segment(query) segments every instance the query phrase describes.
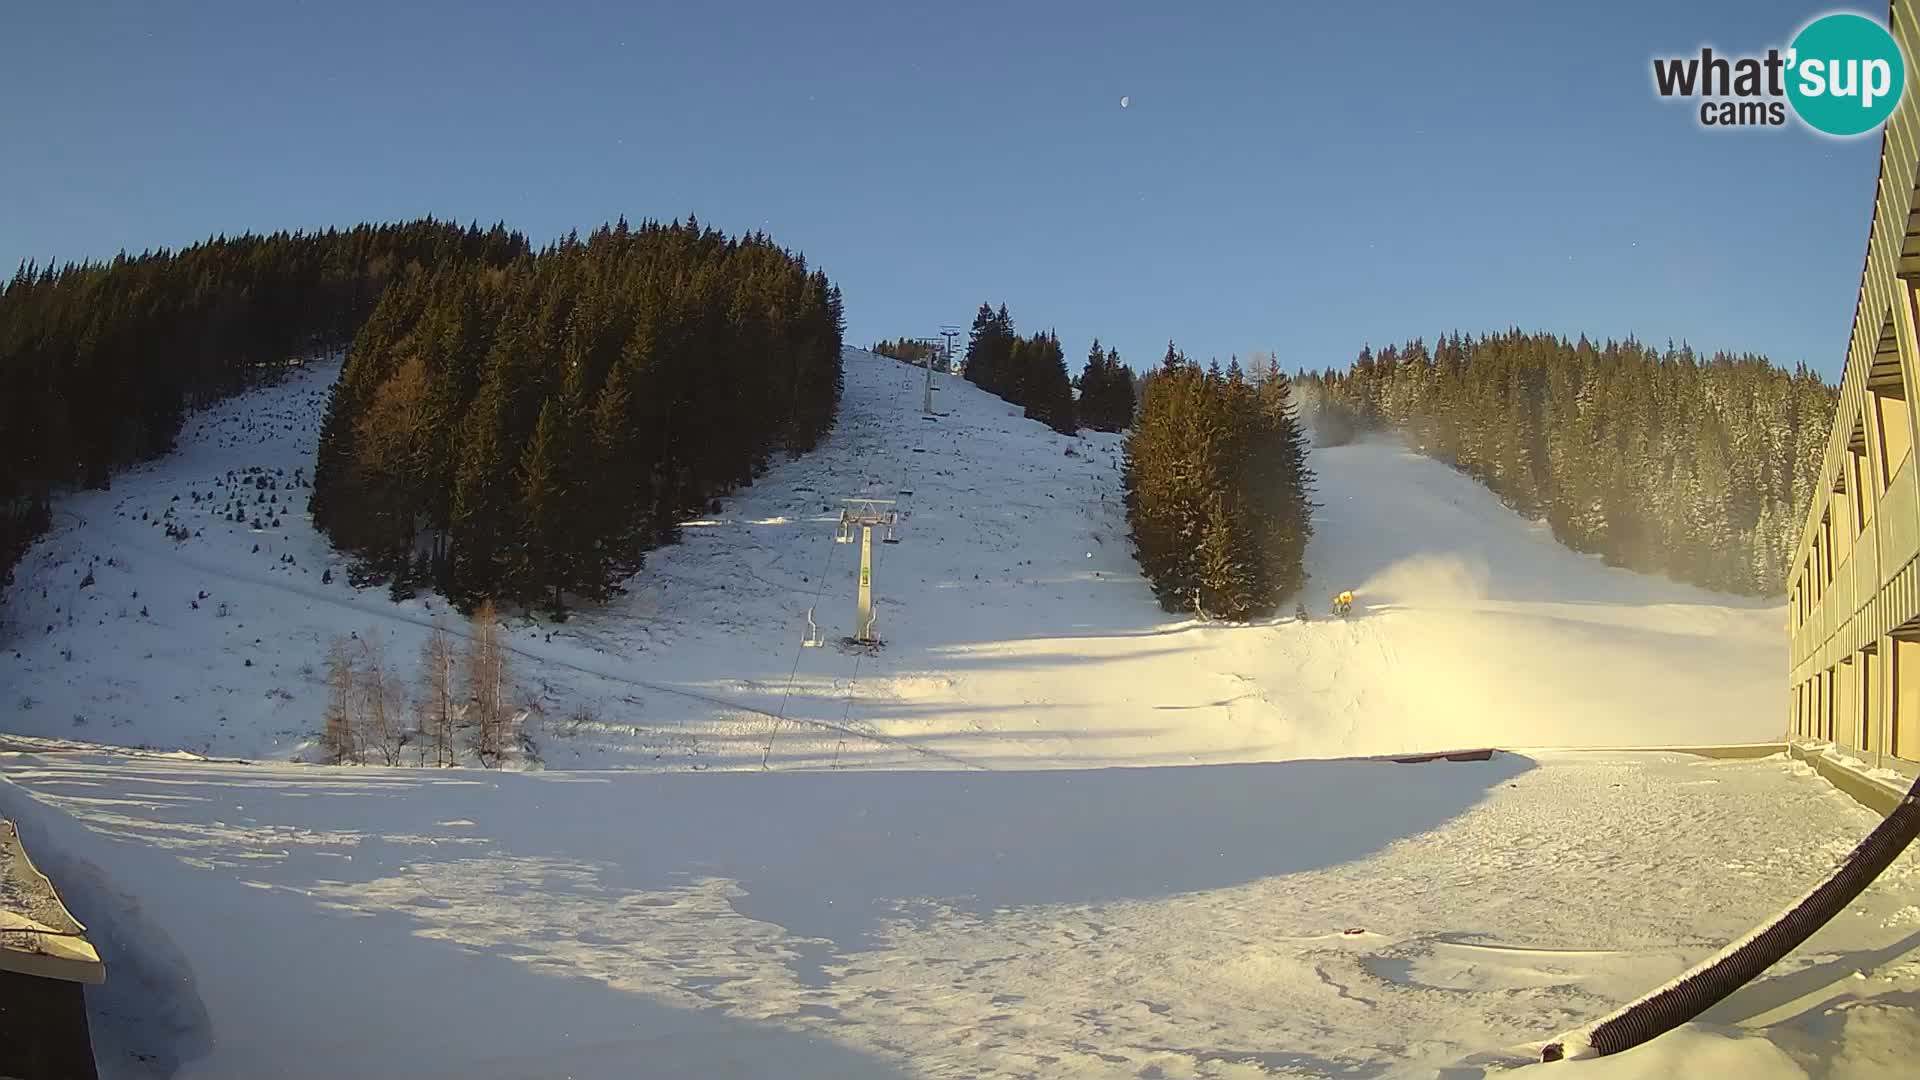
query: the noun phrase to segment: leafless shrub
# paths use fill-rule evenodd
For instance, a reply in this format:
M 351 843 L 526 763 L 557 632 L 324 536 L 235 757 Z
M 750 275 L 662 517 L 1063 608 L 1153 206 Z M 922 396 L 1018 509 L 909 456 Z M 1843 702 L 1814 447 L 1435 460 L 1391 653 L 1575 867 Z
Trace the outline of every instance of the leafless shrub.
M 581 705 L 570 712 L 565 719 L 563 730 L 568 737 L 576 736 L 583 730 L 599 726 L 597 716 L 590 706 Z

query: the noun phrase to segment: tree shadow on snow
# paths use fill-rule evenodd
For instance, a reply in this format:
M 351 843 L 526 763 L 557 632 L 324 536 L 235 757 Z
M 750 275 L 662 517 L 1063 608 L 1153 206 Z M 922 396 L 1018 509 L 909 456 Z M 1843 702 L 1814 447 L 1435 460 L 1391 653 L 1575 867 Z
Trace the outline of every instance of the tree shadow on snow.
M 743 960 L 787 970 L 800 995 L 833 979 L 832 965 L 926 921 L 1037 906 L 1151 900 L 1339 865 L 1443 825 L 1534 764 L 1504 752 L 1485 762 L 1402 764 L 1362 760 L 1018 772 L 558 773 L 292 768 L 80 755 L 22 756 L 10 779 L 53 807 L 26 805 L 61 844 L 88 859 L 178 944 L 212 1027 L 210 1068 L 299 1075 L 308 1061 L 341 1075 L 550 1076 L 751 1075 L 876 1077 L 898 1075 L 887 1062 L 834 1041 L 835 1025 L 854 1022 L 738 972 Z M 729 1012 L 731 983 L 776 1004 Z M 71 896 L 83 921 L 103 917 Z
M 1525 756 L 1497 752 L 1490 761 L 1411 764 L 1361 760 L 996 772 L 829 771 L 805 773 L 497 773 L 364 769 L 283 771 L 209 764 L 182 766 L 109 758 L 83 764 L 63 755 L 58 764 L 87 770 L 90 785 L 124 791 L 192 778 L 212 792 L 206 802 L 156 802 L 116 825 L 138 839 L 151 828 L 160 839 L 195 828 L 203 817 L 256 821 L 261 828 L 359 837 L 350 860 L 319 858 L 297 844 L 274 868 L 273 883 L 302 887 L 302 876 L 349 883 L 386 876 L 420 858 L 448 856 L 421 848 L 429 840 L 500 855 L 571 860 L 595 868 L 605 894 L 680 888 L 693 878 L 730 878 L 745 892 L 733 905 L 743 914 L 854 949 L 904 902 L 931 898 L 979 915 L 1014 906 L 1147 900 L 1339 865 L 1443 825 L 1534 764 Z
M 167 848 L 180 834 L 163 828 L 145 843 L 141 823 L 124 818 L 94 837 L 73 820 L 16 794 L 0 779 L 0 810 L 30 819 L 33 848 L 60 875 L 69 907 L 89 926 L 110 977 L 87 994 L 103 1076 L 206 1076 L 394 1076 L 515 1080 L 526 1078 L 753 1076 L 898 1080 L 906 1075 L 895 1065 L 831 1039 L 713 1008 L 688 1008 L 547 963 L 530 963 L 518 949 L 475 947 L 433 930 L 405 911 L 320 903 L 309 893 L 396 872 L 423 858 L 422 838 L 355 843 L 349 834 L 332 834 L 350 850 L 318 852 L 301 846 L 305 825 L 281 825 L 292 859 L 252 844 L 194 849 L 213 866 L 183 866 Z M 431 823 L 407 814 L 409 808 L 447 809 L 449 791 L 491 790 L 492 785 L 352 784 L 298 799 L 302 785 L 246 786 L 241 768 L 209 814 L 241 821 L 290 809 L 300 822 L 317 822 L 355 805 L 402 832 Z M 528 940 L 540 937 L 539 905 L 531 902 L 512 914 Z M 134 789 L 183 783 L 155 772 L 130 778 Z M 385 798 L 412 788 L 406 803 Z

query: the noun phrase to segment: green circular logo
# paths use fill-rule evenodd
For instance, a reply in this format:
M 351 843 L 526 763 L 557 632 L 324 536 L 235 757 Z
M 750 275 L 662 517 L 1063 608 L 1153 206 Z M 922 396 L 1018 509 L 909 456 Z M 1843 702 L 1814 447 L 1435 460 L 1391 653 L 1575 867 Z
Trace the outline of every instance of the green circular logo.
M 1801 30 L 1791 44 L 1788 57 L 1788 97 L 1797 115 L 1812 128 L 1833 136 L 1854 136 L 1876 129 L 1885 122 L 1902 97 L 1905 77 L 1904 57 L 1898 45 L 1885 27 L 1862 15 L 1839 12 L 1818 18 Z

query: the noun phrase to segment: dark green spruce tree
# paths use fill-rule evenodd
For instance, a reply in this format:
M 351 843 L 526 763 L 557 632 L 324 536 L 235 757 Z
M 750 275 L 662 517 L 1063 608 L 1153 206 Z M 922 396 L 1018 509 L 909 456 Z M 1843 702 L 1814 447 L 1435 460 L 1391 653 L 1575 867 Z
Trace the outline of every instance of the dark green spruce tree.
M 1103 350 L 1096 338 L 1090 348 L 1086 362 L 1078 379 L 1079 392 L 1077 418 L 1082 425 L 1099 431 L 1115 432 L 1123 430 L 1131 423 L 1133 411 L 1133 383 L 1116 350 Z
M 1050 331 L 1025 340 L 1022 351 L 1024 355 L 1021 401 L 1027 418 L 1040 421 L 1062 434 L 1073 435 L 1077 430 L 1073 392 L 1062 348 L 1057 336 Z
M 345 348 L 381 309 L 391 325 L 421 307 L 443 267 L 456 263 L 497 270 L 530 253 L 526 239 L 500 225 L 487 229 L 430 219 L 329 230 L 224 236 L 182 248 L 120 255 L 108 262 L 22 264 L 0 292 L 0 588 L 10 579 L 14 561 L 49 522 L 52 496 L 75 487 L 107 487 L 116 471 L 171 451 L 188 408 L 209 405 L 303 361 Z M 371 461 L 369 517 L 391 516 L 419 466 L 397 454 Z M 361 466 L 334 446 L 313 468 L 334 478 Z M 353 411 L 365 406 L 381 378 L 355 384 Z M 404 287 L 404 303 L 385 304 L 388 294 Z
M 1110 394 L 1105 409 L 1105 421 L 1110 431 L 1121 431 L 1129 427 L 1135 415 L 1138 378 L 1131 368 L 1124 364 L 1116 349 L 1110 347 L 1107 354 L 1106 369 Z
M 1284 377 L 1273 371 L 1257 371 L 1250 381 L 1235 362 L 1223 371 L 1215 363 L 1204 373 L 1170 344 L 1166 361 L 1147 380 L 1125 444 L 1123 484 L 1135 553 L 1163 608 L 1239 622 L 1269 614 L 1304 584 L 1303 558 L 1311 531 L 1311 475 L 1307 468 L 1305 444 Z
M 1015 380 L 1012 353 L 1015 338 L 1013 321 L 1004 302 L 997 312 L 988 304 L 982 303 L 971 327 L 963 368 L 964 377 L 982 389 L 1007 399 L 1013 391 Z
M 621 222 L 496 266 L 475 261 L 444 264 L 428 279 L 389 291 L 354 343 L 323 424 L 312 506 L 316 524 L 353 557 L 362 579 L 392 578 L 410 566 L 463 604 L 489 597 L 563 612 L 616 594 L 650 548 L 673 539 L 679 522 L 760 475 L 776 453 L 804 454 L 831 428 L 842 385 L 843 310 L 839 291 L 823 275 L 758 233 L 733 239 L 695 223 Z

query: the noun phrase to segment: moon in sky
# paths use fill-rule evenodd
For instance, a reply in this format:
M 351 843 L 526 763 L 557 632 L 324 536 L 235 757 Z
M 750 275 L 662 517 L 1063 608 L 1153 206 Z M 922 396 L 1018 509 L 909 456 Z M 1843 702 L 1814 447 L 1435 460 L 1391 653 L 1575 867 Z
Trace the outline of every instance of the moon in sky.
M 1120 105 L 1123 109 L 1128 107 L 1130 103 L 1130 96 L 1123 96 L 1120 100 Z

